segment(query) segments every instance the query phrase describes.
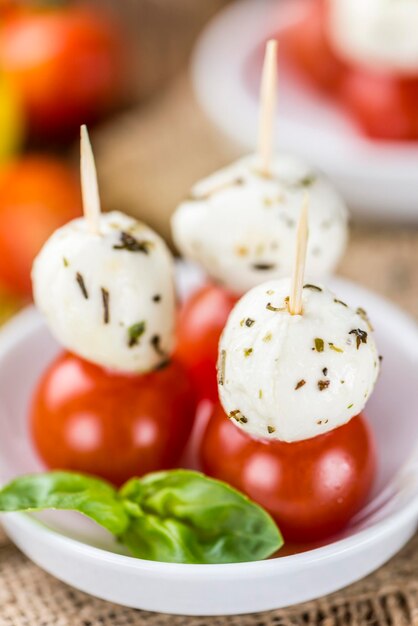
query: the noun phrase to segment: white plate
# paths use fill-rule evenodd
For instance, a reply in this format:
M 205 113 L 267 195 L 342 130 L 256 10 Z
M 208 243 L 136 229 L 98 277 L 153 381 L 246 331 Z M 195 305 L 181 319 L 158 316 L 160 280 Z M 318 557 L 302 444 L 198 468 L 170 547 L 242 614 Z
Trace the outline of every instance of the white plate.
M 279 100 L 276 132 L 278 149 L 295 153 L 307 159 L 328 174 L 343 194 L 353 211 L 364 216 L 400 220 L 418 221 L 418 144 L 374 142 L 362 138 L 346 116 L 330 101 L 310 90 L 279 62 Z M 264 42 L 270 36 L 280 36 L 280 30 L 297 15 L 299 0 L 245 0 L 232 4 L 214 18 L 198 41 L 192 64 L 192 74 L 195 91 L 202 107 L 218 126 L 249 151 L 254 150 L 258 115 L 258 77 L 262 58 L 260 53 Z
M 377 439 L 379 469 L 375 488 L 369 503 L 342 535 L 327 545 L 302 553 L 261 562 L 225 565 L 180 565 L 146 561 L 128 557 L 107 533 L 77 514 L 65 512 L 44 514 L 41 518 L 22 514 L 3 514 L 2 521 L 8 534 L 27 556 L 53 575 L 71 585 L 95 596 L 124 605 L 154 611 L 193 615 L 235 614 L 262 611 L 302 602 L 336 590 L 368 574 L 396 553 L 414 533 L 418 518 L 418 455 L 414 448 L 418 440 L 418 387 L 416 380 L 418 361 L 418 331 L 414 322 L 387 302 L 351 283 L 335 280 L 336 292 L 347 302 L 365 307 L 375 323 L 379 347 L 384 357 L 381 377 L 366 411 Z M 2 483 L 19 474 L 41 469 L 28 437 L 27 416 L 31 395 L 41 373 L 59 349 L 37 312 L 31 307 L 19 315 L 0 332 L 0 474 Z M 199 278 L 188 275 L 182 283 L 185 290 Z

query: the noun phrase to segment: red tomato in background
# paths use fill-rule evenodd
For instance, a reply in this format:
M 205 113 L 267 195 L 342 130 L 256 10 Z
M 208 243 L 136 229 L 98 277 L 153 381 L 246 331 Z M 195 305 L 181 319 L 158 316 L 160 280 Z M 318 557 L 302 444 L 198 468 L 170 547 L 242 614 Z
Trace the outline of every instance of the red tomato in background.
M 45 241 L 56 229 L 75 217 L 81 216 L 82 212 L 79 179 L 70 168 L 56 159 L 40 156 L 26 156 L 0 168 L 0 280 L 12 291 L 25 296 L 31 296 L 30 272 L 33 260 Z
M 67 136 L 77 132 L 81 123 L 91 122 L 120 99 L 123 70 L 122 47 L 121 37 L 112 23 L 98 12 L 72 5 L 65 7 L 40 11 L 27 9 L 13 15 L 2 24 L 0 35 L 0 61 L 3 72 L 16 87 L 19 93 L 28 117 L 29 125 L 34 135 L 43 137 Z
M 360 414 L 347 424 L 330 432 L 302 442 L 290 443 L 257 441 L 241 431 L 228 420 L 219 403 L 215 408 L 202 440 L 200 455 L 203 470 L 210 475 L 226 482 L 243 492 L 266 509 L 276 520 L 286 540 L 304 542 L 326 538 L 341 530 L 366 501 L 375 475 L 376 460 L 373 439 L 365 420 Z
M 200 399 L 209 399 L 216 402 L 218 398 L 216 368 L 219 339 L 230 312 L 239 298 L 221 287 L 209 284 L 197 291 L 184 303 L 180 311 L 177 328 L 177 345 L 175 353 L 177 359 L 185 366 L 193 381 L 198 395 Z
M 345 64 L 334 55 L 325 33 L 324 26 L 324 19 L 327 5 L 321 0 L 311 0 L 306 3 L 305 12 L 302 19 L 298 21 L 279 34 L 280 50 L 291 60 L 306 79 L 315 86 L 326 91 L 335 91 L 344 75 Z
M 127 376 L 110 373 L 69 353 L 63 353 L 52 363 L 42 378 L 34 396 L 30 420 L 33 440 L 40 457 L 49 468 L 72 470 L 94 474 L 119 485 L 133 476 L 139 476 L 152 471 L 171 468 L 177 465 L 184 450 L 194 422 L 195 404 L 192 387 L 181 365 L 172 362 L 162 369 L 142 376 Z
M 315 86 L 332 94 L 354 119 L 366 135 L 372 138 L 390 140 L 412 140 L 418 138 L 418 77 L 403 77 L 370 70 L 348 63 L 342 59 L 329 41 L 326 30 L 327 4 L 325 0 L 311 0 L 306 2 L 303 17 L 280 34 L 281 49 L 298 71 Z
M 354 69 L 348 71 L 340 86 L 340 93 L 343 103 L 369 137 L 394 140 L 418 139 L 418 79 L 401 79 L 394 76 L 374 73 L 366 70 Z

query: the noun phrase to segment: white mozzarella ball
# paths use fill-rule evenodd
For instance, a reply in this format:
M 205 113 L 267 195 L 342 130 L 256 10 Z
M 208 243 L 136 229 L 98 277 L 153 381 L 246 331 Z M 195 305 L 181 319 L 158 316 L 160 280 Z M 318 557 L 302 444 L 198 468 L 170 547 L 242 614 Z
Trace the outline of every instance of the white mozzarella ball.
M 327 26 L 330 38 L 336 50 L 350 61 L 357 64 L 369 66 L 373 68 L 404 73 L 418 73 L 418 0 L 329 0 L 329 14 Z
M 173 237 L 178 248 L 185 257 L 202 265 L 212 278 L 234 292 L 240 294 L 268 279 L 285 277 L 292 272 L 298 218 L 306 190 L 310 198 L 309 221 L 310 237 L 307 256 L 307 272 L 316 278 L 321 278 L 333 272 L 345 249 L 347 236 L 347 216 L 346 209 L 340 197 L 325 178 L 297 159 L 287 156 L 278 156 L 273 160 L 271 177 L 261 176 L 257 170 L 257 159 L 254 155 L 242 159 L 196 184 L 193 188 L 189 199 L 181 204 L 174 213 L 172 220 Z
M 85 218 L 73 220 L 55 232 L 48 240 L 35 260 L 32 272 L 34 299 L 38 308 L 45 316 L 53 335 L 67 349 L 96 364 L 116 371 L 138 373 L 153 370 L 168 358 L 173 347 L 175 312 L 175 300 L 172 257 L 164 241 L 149 227 L 119 212 L 112 212 L 100 216 L 100 235 L 90 233 Z
M 241 298 L 230 315 L 220 341 L 218 368 L 219 396 L 227 415 L 241 428 L 254 437 L 292 442 L 311 438 L 343 425 L 362 410 L 373 389 L 379 370 L 379 359 L 370 323 L 363 309 L 353 310 L 320 284 L 306 284 L 303 290 L 303 315 L 290 315 L 287 304 L 290 288 L 290 279 L 266 282 L 254 288 Z

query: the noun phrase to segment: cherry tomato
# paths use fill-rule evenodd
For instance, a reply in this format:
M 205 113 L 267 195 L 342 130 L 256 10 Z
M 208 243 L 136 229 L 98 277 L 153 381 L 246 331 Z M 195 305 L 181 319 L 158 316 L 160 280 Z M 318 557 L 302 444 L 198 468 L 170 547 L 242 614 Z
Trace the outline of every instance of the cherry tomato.
M 344 73 L 345 67 L 344 63 L 335 56 L 328 42 L 324 27 L 325 3 L 321 0 L 311 0 L 306 3 L 303 17 L 279 34 L 280 49 L 283 53 L 312 85 L 326 91 L 335 91 Z
M 18 150 L 22 142 L 24 131 L 24 115 L 18 95 L 10 83 L 2 76 L 0 79 L 0 161 L 5 161 L 11 158 Z
M 389 75 L 374 73 L 366 70 L 354 69 L 348 72 L 341 84 L 340 92 L 343 103 L 354 117 L 367 135 L 374 138 L 394 140 L 405 140 L 418 138 L 418 79 L 402 79 Z
M 360 415 L 354 418 L 347 424 L 330 432 L 305 441 L 293 443 L 257 441 L 249 437 L 230 422 L 218 403 L 209 422 L 201 444 L 200 456 L 203 470 L 210 475 L 227 482 L 243 492 L 270 512 L 276 520 L 286 539 L 290 541 L 305 542 L 328 537 L 341 530 L 366 501 L 374 478 L 376 462 L 373 439 L 364 418 Z
M 217 387 L 216 366 L 218 354 L 218 345 L 220 336 L 230 312 L 238 298 L 221 287 L 208 284 L 193 294 L 183 306 L 180 312 L 177 329 L 177 339 L 176 358 L 185 366 L 193 380 L 199 398 L 217 401 L 218 397 Z
M 325 28 L 327 5 L 326 0 L 313 0 L 307 2 L 303 18 L 290 26 L 281 36 L 281 49 L 285 55 L 309 82 L 321 89 L 332 93 L 341 102 L 348 112 L 357 122 L 365 134 L 373 138 L 392 140 L 409 140 L 418 138 L 418 78 L 410 78 L 375 72 L 351 65 L 339 57 L 328 40 Z
M 2 24 L 0 42 L 0 60 L 3 71 L 20 93 L 33 133 L 44 137 L 66 136 L 77 132 L 81 123 L 91 122 L 100 114 L 114 104 L 120 95 L 123 72 L 121 37 L 112 23 L 97 12 L 70 5 L 65 7 L 40 11 L 28 8 L 11 16 Z
M 195 404 L 192 387 L 181 365 L 173 361 L 162 369 L 142 376 L 125 376 L 108 372 L 69 353 L 63 353 L 51 364 L 41 380 L 34 397 L 30 419 L 33 441 L 40 457 L 49 468 L 80 471 L 100 476 L 118 485 L 134 476 L 139 476 L 152 471 L 175 467 L 178 463 L 188 440 L 194 422 Z
M 47 238 L 59 227 L 70 220 L 82 214 L 80 189 L 78 177 L 66 165 L 55 159 L 39 156 L 28 156 L 0 168 L 0 279 L 11 291 L 30 296 L 31 292 L 30 272 L 33 260 Z
M 17 14 L 23 11 L 22 0 L 0 0 L 0 17 L 2 20 L 9 17 Z

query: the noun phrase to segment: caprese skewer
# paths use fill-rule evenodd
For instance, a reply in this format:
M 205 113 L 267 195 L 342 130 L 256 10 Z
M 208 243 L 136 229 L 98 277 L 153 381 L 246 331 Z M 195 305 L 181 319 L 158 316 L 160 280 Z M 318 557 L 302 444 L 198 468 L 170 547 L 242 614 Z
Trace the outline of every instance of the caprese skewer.
M 179 461 L 193 423 L 195 406 L 193 390 L 183 367 L 171 359 L 174 340 L 175 314 L 175 295 L 172 257 L 164 241 L 149 227 L 119 212 L 101 213 L 94 160 L 86 128 L 81 129 L 81 174 L 85 217 L 70 222 L 55 232 L 46 243 L 34 263 L 32 277 L 35 303 L 43 314 L 54 337 L 70 352 L 60 356 L 48 369 L 37 388 L 31 413 L 31 426 L 38 453 L 49 466 L 90 472 L 120 483 L 133 475 L 173 466 Z
M 239 488 L 265 507 L 277 520 L 286 538 L 302 542 L 322 538 L 341 529 L 363 504 L 372 484 L 375 466 L 373 440 L 366 424 L 360 414 L 373 390 L 379 371 L 379 359 L 371 325 L 363 308 L 355 310 L 320 283 L 305 283 L 304 268 L 308 232 L 306 204 L 298 228 L 298 250 L 293 278 L 269 281 L 255 287 L 242 297 L 232 310 L 220 339 L 218 367 L 218 389 L 222 407 L 216 406 L 203 439 L 200 458 L 206 472 Z M 223 454 L 214 454 L 216 446 Z
M 220 171 L 197 183 L 191 190 L 190 197 L 177 208 L 172 219 L 173 238 L 184 257 L 201 265 L 212 282 L 193 295 L 180 313 L 177 354 L 193 374 L 202 396 L 216 398 L 215 366 L 219 336 L 228 314 L 237 298 L 249 289 L 267 280 L 290 275 L 298 213 L 304 194 L 308 189 L 310 196 L 310 238 L 307 253 L 307 271 L 309 276 L 316 279 L 324 278 L 333 272 L 345 249 L 347 236 L 347 213 L 343 201 L 325 177 L 301 160 L 289 155 L 273 154 L 273 128 L 277 87 L 277 43 L 272 40 L 267 43 L 261 89 L 261 109 L 259 129 L 258 153 L 241 159 Z

